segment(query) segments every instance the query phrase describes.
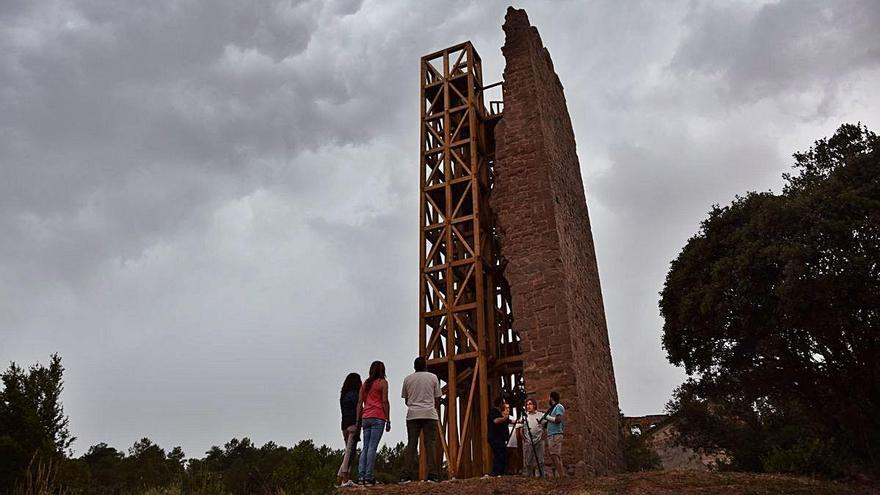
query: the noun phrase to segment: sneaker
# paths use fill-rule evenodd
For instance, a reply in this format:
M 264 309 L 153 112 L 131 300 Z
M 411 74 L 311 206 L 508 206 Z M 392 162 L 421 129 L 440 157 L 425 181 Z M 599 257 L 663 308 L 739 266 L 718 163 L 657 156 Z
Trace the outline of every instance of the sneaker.
M 400 478 L 398 484 L 407 484 L 412 482 L 412 480 L 408 478 Z
M 350 487 L 354 487 L 358 484 L 351 480 L 350 480 L 343 483 L 340 486 L 340 487 L 345 488 Z
M 368 479 L 370 480 L 366 480 L 364 484 L 366 486 L 375 486 L 378 484 L 376 480 L 374 479 Z
M 435 483 L 439 482 L 439 480 L 435 478 L 431 477 L 428 477 L 426 480 L 427 483 Z

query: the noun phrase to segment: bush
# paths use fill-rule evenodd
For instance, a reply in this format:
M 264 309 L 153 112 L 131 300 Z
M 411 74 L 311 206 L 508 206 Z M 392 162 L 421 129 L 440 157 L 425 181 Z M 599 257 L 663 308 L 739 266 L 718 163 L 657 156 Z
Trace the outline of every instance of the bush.
M 631 472 L 657 470 L 662 469 L 662 464 L 658 455 L 652 448 L 647 445 L 644 435 L 636 434 L 626 434 L 624 442 L 624 458 L 626 466 L 626 471 Z

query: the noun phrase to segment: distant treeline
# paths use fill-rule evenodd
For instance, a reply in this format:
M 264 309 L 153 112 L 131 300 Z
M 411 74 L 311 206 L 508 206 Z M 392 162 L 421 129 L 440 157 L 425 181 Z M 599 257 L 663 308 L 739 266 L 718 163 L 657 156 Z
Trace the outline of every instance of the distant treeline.
M 221 447 L 212 447 L 203 458 L 184 459 L 184 452 L 178 446 L 169 452 L 145 438 L 132 445 L 127 454 L 103 443 L 91 447 L 87 453 L 77 458 L 63 458 L 56 473 L 55 485 L 64 487 L 70 493 L 103 495 L 130 494 L 195 494 L 202 495 L 225 494 L 316 494 L 332 492 L 338 468 L 342 459 L 342 451 L 323 446 L 316 447 L 311 440 L 303 440 L 290 449 L 270 442 L 258 447 L 249 438 L 233 439 Z M 378 453 L 377 468 L 379 475 L 386 481 L 396 480 L 402 460 L 403 443 L 391 448 L 383 446 Z

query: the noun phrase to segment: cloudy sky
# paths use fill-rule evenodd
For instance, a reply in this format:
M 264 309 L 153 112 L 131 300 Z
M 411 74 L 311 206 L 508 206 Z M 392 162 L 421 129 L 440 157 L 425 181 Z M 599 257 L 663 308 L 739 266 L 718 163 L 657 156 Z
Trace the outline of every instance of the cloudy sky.
M 305 437 L 340 448 L 337 396 L 343 375 L 381 358 L 388 366 L 392 392 L 396 392 L 417 348 L 418 186 L 418 64 L 420 55 L 469 38 L 483 55 L 487 82 L 501 79 L 504 2 L 156 0 L 142 3 L 107 0 L 2 0 L 0 12 L 0 364 L 46 362 L 50 352 L 60 352 L 67 368 L 64 400 L 79 454 L 100 440 L 123 449 L 145 435 L 167 448 L 179 444 L 192 457 L 235 436 L 290 445 Z M 870 0 L 711 3 L 676 1 L 523 3 L 549 49 L 566 90 L 594 229 L 621 407 L 629 415 L 659 413 L 684 374 L 664 361 L 657 301 L 667 267 L 713 203 L 724 203 L 746 190 L 780 190 L 780 175 L 791 166 L 790 154 L 831 133 L 840 123 L 860 121 L 880 130 L 880 3 Z M 403 406 L 394 400 L 392 441 L 403 439 Z

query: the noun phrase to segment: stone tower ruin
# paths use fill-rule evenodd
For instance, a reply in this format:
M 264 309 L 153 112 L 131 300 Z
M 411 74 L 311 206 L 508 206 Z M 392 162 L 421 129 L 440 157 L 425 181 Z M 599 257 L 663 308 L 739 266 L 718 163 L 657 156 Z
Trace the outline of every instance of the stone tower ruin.
M 428 358 L 429 368 L 441 378 L 445 395 L 441 408 L 441 448 L 451 476 L 466 477 L 487 473 L 491 467 L 486 437 L 486 420 L 492 399 L 503 395 L 516 406 L 527 396 L 538 399 L 542 409 L 551 390 L 559 391 L 567 413 L 562 459 L 571 474 L 599 475 L 623 470 L 623 464 L 617 395 L 595 252 L 574 136 L 562 87 L 549 54 L 524 11 L 509 8 L 503 27 L 506 37 L 502 52 L 506 61 L 503 83 L 483 84 L 480 58 L 469 41 L 422 57 L 422 146 L 420 308 L 420 354 Z M 503 102 L 485 102 L 488 89 L 503 84 Z

